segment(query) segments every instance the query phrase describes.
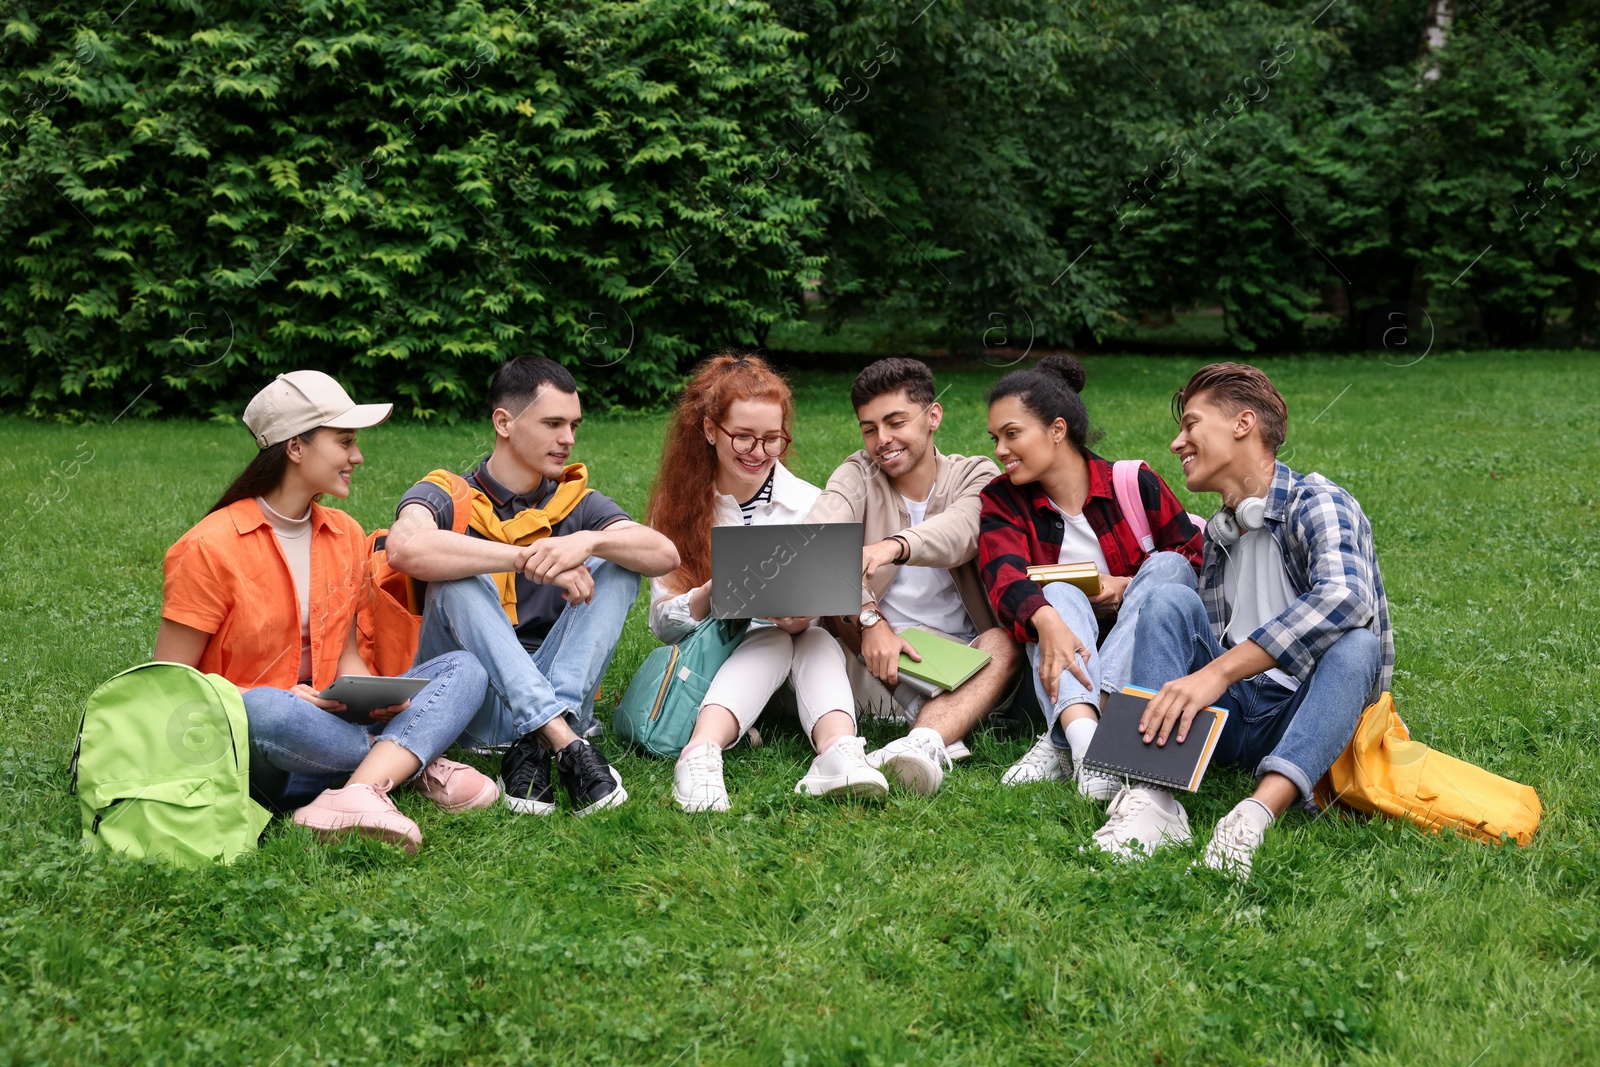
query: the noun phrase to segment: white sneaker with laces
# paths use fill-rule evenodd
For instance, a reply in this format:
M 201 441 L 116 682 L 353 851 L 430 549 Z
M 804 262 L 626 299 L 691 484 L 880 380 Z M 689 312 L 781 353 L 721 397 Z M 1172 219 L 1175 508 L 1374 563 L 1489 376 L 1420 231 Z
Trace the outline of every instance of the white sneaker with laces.
M 1123 780 L 1107 772 L 1079 764 L 1076 770 L 1075 777 L 1079 793 L 1086 798 L 1097 801 L 1107 801 L 1112 799 L 1125 787 Z
M 925 728 L 913 729 L 907 736 L 898 739 L 866 756 L 868 766 L 891 771 L 905 788 L 922 795 L 932 795 L 940 788 L 945 771 L 953 765 L 942 739 L 935 731 Z
M 864 741 L 861 737 L 852 735 L 839 738 L 814 759 L 807 773 L 797 784 L 794 791 L 816 797 L 839 792 L 858 797 L 882 797 L 887 795 L 888 785 L 886 778 L 866 762 Z
M 1253 854 L 1265 838 L 1264 830 L 1236 807 L 1220 820 L 1207 847 L 1202 861 L 1204 866 L 1243 881 L 1247 879 L 1251 871 Z
M 1169 811 L 1146 786 L 1123 787 L 1112 800 L 1108 808 L 1108 821 L 1091 836 L 1094 844 L 1101 850 L 1124 860 L 1142 859 L 1163 845 L 1188 843 L 1191 836 L 1186 813 L 1181 804 L 1173 798 L 1170 802 L 1177 812 Z
M 674 799 L 683 811 L 693 813 L 708 811 L 726 812 L 730 807 L 723 774 L 723 757 L 721 749 L 716 744 L 700 744 L 677 761 L 674 771 Z
M 1040 782 L 1069 780 L 1071 771 L 1063 771 L 1063 760 L 1070 764 L 1070 750 L 1058 750 L 1047 733 L 1041 735 L 1029 751 L 1006 771 L 1001 780 L 1002 785 L 1017 785 Z

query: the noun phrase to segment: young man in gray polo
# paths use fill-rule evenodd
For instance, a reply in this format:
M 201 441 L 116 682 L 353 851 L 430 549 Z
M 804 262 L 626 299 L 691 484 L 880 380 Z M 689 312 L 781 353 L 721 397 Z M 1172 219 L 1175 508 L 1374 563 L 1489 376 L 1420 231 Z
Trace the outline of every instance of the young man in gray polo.
M 949 747 L 957 745 L 1007 692 L 1023 659 L 1014 641 L 996 622 L 976 567 L 981 489 L 1001 472 L 991 458 L 941 454 L 933 443 L 943 415 L 929 367 L 916 359 L 890 358 L 873 363 L 859 374 L 850 391 L 865 445 L 837 468 L 806 520 L 810 522 L 863 522 L 864 527 L 862 606 L 859 618 L 833 620 L 846 650 L 854 695 L 883 715 L 911 722 L 909 734 L 868 755 L 868 763 L 892 772 L 906 787 L 928 795 L 937 790 L 950 763 Z M 898 677 L 899 654 L 912 648 L 899 633 L 910 626 L 953 638 L 990 654 L 993 660 L 956 690 L 925 699 Z
M 488 390 L 494 448 L 464 479 L 473 494 L 472 519 L 465 533 L 454 532 L 455 495 L 428 479 L 403 495 L 387 539 L 388 561 L 399 571 L 428 584 L 418 652 L 421 661 L 455 648 L 472 652 L 489 674 L 488 695 L 462 737 L 463 745 L 508 746 L 501 767 L 503 801 L 516 814 L 548 815 L 557 809 L 551 764 L 580 816 L 625 802 L 621 777 L 585 735 L 592 718 L 589 700 L 610 661 L 643 577 L 663 575 L 679 566 L 678 550 L 663 535 L 632 520 L 613 500 L 587 487 L 587 469 L 569 462 L 583 411 L 571 372 L 546 357 L 524 356 L 502 365 Z M 545 513 L 568 482 L 580 487 L 578 504 L 554 521 Z M 514 522 L 538 530 L 548 531 L 522 544 Z

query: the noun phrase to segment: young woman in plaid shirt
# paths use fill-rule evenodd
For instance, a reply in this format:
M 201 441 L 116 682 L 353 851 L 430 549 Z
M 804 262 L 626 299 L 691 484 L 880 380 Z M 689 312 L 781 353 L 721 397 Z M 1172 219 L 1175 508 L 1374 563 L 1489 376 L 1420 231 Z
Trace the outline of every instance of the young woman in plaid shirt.
M 1109 801 L 1120 787 L 1116 779 L 1088 771 L 1080 762 L 1098 723 L 1101 693 L 1120 690 L 1131 672 L 1133 625 L 1142 605 L 1156 587 L 1175 583 L 1193 591 L 1201 558 L 1201 532 L 1160 477 L 1146 466 L 1139 470 L 1138 489 L 1155 545 L 1148 553 L 1128 522 L 1114 490 L 1113 465 L 1088 449 L 1094 433 L 1080 393 L 1087 377 L 1082 365 L 1070 356 L 1050 356 L 1034 367 L 1009 373 L 990 391 L 988 427 L 1003 474 L 983 490 L 979 542 L 980 572 L 999 620 L 1027 648 L 1034 671 L 1034 685 L 1049 728 L 1025 757 L 1006 772 L 1003 783 L 1075 779 L 1081 795 Z M 1039 585 L 1026 575 L 1029 565 L 1092 561 L 1100 573 L 1101 592 L 1092 598 L 1065 581 Z

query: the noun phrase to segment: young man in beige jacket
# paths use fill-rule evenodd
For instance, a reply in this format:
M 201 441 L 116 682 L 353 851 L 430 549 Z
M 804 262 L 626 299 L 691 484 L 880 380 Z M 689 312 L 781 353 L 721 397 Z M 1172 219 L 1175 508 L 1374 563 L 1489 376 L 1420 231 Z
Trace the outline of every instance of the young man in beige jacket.
M 940 454 L 933 441 L 944 412 L 936 400 L 931 370 L 917 359 L 891 358 L 875 362 L 858 375 L 851 392 L 865 446 L 838 467 L 806 519 L 810 522 L 862 522 L 864 526 L 862 609 L 858 618 L 833 619 L 834 630 L 847 650 L 853 692 L 880 714 L 912 722 L 909 734 L 868 755 L 868 763 L 894 773 L 906 787 L 928 795 L 937 790 L 950 763 L 949 747 L 958 744 L 1007 692 L 1023 659 L 1015 641 L 996 621 L 976 568 L 981 489 L 1001 472 L 991 458 Z M 991 654 L 991 661 L 958 689 L 926 699 L 899 679 L 898 665 L 901 652 L 920 658 L 899 633 L 911 626 L 962 641 Z

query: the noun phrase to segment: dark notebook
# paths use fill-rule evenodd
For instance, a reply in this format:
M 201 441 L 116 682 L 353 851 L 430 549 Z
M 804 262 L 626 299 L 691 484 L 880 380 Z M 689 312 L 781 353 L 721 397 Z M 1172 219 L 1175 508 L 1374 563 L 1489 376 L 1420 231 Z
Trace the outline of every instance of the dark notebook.
M 1168 788 L 1192 791 L 1198 789 L 1228 716 L 1226 709 L 1209 706 L 1195 716 L 1184 743 L 1176 742 L 1176 725 L 1164 746 L 1144 742 L 1138 728 L 1141 715 L 1154 692 L 1130 686 L 1107 696 L 1098 727 L 1083 760 L 1084 764 L 1119 777 L 1134 779 Z

